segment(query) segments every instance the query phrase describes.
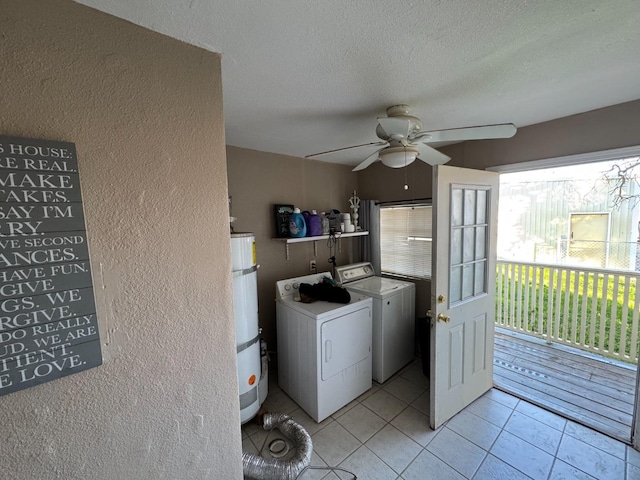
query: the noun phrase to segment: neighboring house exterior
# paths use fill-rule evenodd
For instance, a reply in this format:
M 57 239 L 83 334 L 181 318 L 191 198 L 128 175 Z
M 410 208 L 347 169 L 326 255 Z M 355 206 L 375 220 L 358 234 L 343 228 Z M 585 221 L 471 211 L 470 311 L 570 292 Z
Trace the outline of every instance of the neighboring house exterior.
M 498 258 L 541 263 L 564 264 L 627 270 L 636 270 L 636 257 L 640 252 L 638 248 L 638 223 L 640 216 L 640 205 L 634 199 L 616 202 L 616 195 L 640 196 L 640 187 L 636 177 L 627 182 L 618 194 L 612 193 L 611 173 L 612 165 L 628 162 L 629 158 L 615 161 L 501 175 Z

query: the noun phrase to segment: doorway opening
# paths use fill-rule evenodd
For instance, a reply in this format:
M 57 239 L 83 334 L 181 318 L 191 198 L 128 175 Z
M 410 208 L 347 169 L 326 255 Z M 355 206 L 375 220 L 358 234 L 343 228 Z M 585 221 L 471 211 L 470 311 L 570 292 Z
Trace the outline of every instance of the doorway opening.
M 497 387 L 577 422 L 628 443 L 632 441 L 638 357 L 640 294 L 636 296 L 636 286 L 640 286 L 640 234 L 638 228 L 640 217 L 640 159 L 637 152 L 620 151 L 601 155 L 601 162 L 575 157 L 517 166 L 527 171 L 501 174 L 498 245 L 494 382 Z

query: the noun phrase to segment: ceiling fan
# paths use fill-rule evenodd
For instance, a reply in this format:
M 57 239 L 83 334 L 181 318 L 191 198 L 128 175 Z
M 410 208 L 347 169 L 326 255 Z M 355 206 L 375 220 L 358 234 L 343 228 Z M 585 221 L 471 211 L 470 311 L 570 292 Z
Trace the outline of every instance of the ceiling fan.
M 512 124 L 491 125 L 432 131 L 421 131 L 422 123 L 420 119 L 410 114 L 410 107 L 404 104 L 389 107 L 386 111 L 388 117 L 378 117 L 378 124 L 376 128 L 376 135 L 383 141 L 352 146 L 313 154 L 304 158 L 310 158 L 351 149 L 369 146 L 377 146 L 381 147 L 354 168 L 353 171 L 363 170 L 378 160 L 388 167 L 395 168 L 400 168 L 408 165 L 417 159 L 432 165 L 443 164 L 450 160 L 448 156 L 429 146 L 428 143 L 451 142 L 459 142 L 469 140 L 509 138 L 516 134 L 516 127 Z

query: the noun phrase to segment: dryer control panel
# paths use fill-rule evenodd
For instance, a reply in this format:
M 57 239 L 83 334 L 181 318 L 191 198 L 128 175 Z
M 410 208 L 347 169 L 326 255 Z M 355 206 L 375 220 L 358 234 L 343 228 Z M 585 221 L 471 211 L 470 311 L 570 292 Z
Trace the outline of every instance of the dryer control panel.
M 360 263 L 336 267 L 336 275 L 338 282 L 342 284 L 343 286 L 348 283 L 370 277 L 375 276 L 375 272 L 371 263 L 367 262 Z
M 276 282 L 276 300 L 293 299 L 299 299 L 299 285 L 302 283 L 312 284 L 320 283 L 324 277 L 332 278 L 331 272 L 326 272 L 322 273 L 314 274 L 282 280 Z

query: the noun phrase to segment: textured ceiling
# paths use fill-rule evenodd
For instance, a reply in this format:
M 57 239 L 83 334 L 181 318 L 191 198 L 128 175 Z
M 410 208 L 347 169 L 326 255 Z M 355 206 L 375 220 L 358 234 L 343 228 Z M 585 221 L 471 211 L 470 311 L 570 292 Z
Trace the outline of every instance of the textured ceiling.
M 78 0 L 82 3 L 161 33 L 222 54 L 224 104 L 227 144 L 300 157 L 321 151 L 375 141 L 376 116 L 382 116 L 389 105 L 407 102 L 428 130 L 511 122 L 520 127 L 640 98 L 640 3 L 636 0 L 482 0 L 350 0 L 253 2 L 218 0 Z M 318 158 L 353 165 L 367 156 L 367 148 Z

